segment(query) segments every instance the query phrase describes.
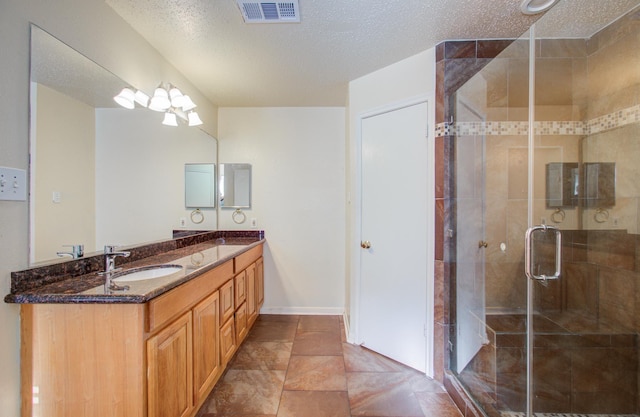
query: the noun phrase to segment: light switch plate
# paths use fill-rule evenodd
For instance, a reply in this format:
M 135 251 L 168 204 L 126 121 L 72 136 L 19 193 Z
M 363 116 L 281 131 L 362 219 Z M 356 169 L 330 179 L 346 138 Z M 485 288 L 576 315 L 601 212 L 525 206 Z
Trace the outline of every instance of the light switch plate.
M 0 167 L 0 200 L 26 201 L 27 192 L 26 171 L 21 169 L 2 167 Z

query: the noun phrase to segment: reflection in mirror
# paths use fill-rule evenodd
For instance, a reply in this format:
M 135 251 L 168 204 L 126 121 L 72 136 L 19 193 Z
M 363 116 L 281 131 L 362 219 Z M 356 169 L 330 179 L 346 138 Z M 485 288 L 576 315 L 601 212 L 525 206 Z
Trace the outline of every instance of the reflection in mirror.
M 580 206 L 601 208 L 615 206 L 615 163 L 596 162 L 579 164 L 575 162 L 554 162 L 546 164 L 546 196 L 547 208 L 568 208 Z
M 217 229 L 216 215 L 208 215 L 202 224 L 193 224 L 184 203 L 184 164 L 199 159 L 216 160 L 217 141 L 198 128 L 185 126 L 171 127 L 161 125 L 162 114 L 142 109 L 129 110 L 118 107 L 112 97 L 128 84 L 33 24 L 31 28 L 30 182 L 30 263 L 58 260 L 56 253 L 64 250 L 65 245 L 84 245 L 86 256 L 101 249 L 105 244 L 130 245 L 172 238 L 172 230 L 180 228 L 181 221 L 186 220 L 186 229 Z
M 219 181 L 220 203 L 220 208 L 251 208 L 251 164 L 236 163 L 228 164 L 220 164 Z
M 197 164 L 189 163 L 185 165 L 185 207 L 190 208 L 211 208 L 215 207 L 215 164 Z
M 578 205 L 579 189 L 579 184 L 578 163 L 558 162 L 546 163 L 546 202 L 547 208 L 553 208 L 574 207 Z

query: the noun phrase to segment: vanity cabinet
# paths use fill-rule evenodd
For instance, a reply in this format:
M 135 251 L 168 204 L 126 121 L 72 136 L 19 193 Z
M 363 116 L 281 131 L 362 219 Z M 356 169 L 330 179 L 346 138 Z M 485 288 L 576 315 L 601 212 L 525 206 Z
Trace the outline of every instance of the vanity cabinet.
M 248 312 L 249 293 L 258 293 L 257 283 L 241 286 L 247 297 L 239 306 L 235 302 L 235 277 L 256 269 L 256 263 L 262 256 L 262 244 L 143 304 L 21 304 L 22 358 L 22 416 L 59 417 L 76 416 L 91 417 L 194 417 L 249 331 Z

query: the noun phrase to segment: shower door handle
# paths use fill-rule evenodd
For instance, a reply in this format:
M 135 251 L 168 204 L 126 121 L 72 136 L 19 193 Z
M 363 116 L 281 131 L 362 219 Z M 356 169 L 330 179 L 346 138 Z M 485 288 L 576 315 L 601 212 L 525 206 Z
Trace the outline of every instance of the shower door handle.
M 562 249 L 561 236 L 561 232 L 557 227 L 544 225 L 534 226 L 527 229 L 525 237 L 525 273 L 527 278 L 545 282 L 550 279 L 557 279 L 560 277 L 561 269 L 561 253 Z M 535 275 L 533 272 L 533 233 L 537 231 L 553 231 L 555 235 L 556 246 L 555 257 L 555 270 L 554 275 L 547 276 L 543 274 L 539 275 Z

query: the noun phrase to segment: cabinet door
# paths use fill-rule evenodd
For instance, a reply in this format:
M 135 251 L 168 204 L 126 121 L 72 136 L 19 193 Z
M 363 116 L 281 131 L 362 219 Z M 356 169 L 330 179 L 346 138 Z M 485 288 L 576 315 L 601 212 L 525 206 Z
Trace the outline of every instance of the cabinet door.
M 240 274 L 236 275 L 234 279 L 235 285 L 235 306 L 239 306 L 245 301 L 246 297 L 246 274 L 244 270 Z
M 236 342 L 239 346 L 246 336 L 248 331 L 247 322 L 247 305 L 245 301 L 236 311 L 235 314 L 236 338 Z
M 264 263 L 262 257 L 256 261 L 256 297 L 257 313 L 259 314 L 260 309 L 264 303 Z
M 235 280 L 231 279 L 220 287 L 220 296 L 221 318 L 221 323 L 226 323 L 229 318 L 233 317 L 235 308 L 234 307 L 234 281 Z
M 216 291 L 193 308 L 193 362 L 194 384 L 194 403 L 197 404 L 207 396 L 211 388 L 221 373 L 221 361 L 219 345 L 220 313 L 219 292 Z
M 247 295 L 246 299 L 247 307 L 247 314 L 248 328 L 253 324 L 257 317 L 256 292 L 256 265 L 255 263 L 246 268 Z
M 234 319 L 232 318 L 226 321 L 220 329 L 220 346 L 222 358 L 223 366 L 225 366 L 230 361 L 234 354 L 236 349 L 236 343 Z
M 190 415 L 194 408 L 193 401 L 192 336 L 192 315 L 190 311 L 169 325 L 147 341 L 148 391 L 148 417 L 181 417 Z

